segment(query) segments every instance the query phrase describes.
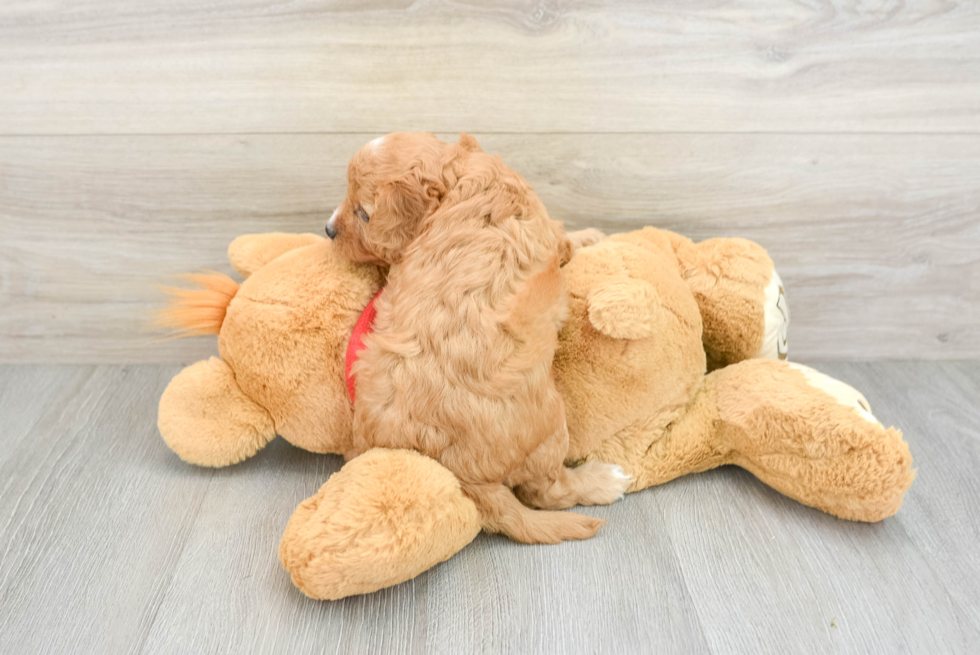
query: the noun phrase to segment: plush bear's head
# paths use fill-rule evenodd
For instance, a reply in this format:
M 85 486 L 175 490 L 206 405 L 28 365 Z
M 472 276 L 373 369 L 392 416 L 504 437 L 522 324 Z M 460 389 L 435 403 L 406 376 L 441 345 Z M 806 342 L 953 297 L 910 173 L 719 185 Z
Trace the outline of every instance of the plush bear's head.
M 350 447 L 353 412 L 345 381 L 344 360 L 350 334 L 364 308 L 383 282 L 383 270 L 371 265 L 351 264 L 337 254 L 330 241 L 323 241 L 284 253 L 259 269 L 244 281 L 229 305 L 219 335 L 220 354 L 233 370 L 241 390 L 271 415 L 277 433 L 295 445 L 314 452 L 344 453 Z
M 702 326 L 698 305 L 679 272 L 679 265 L 667 233 L 649 229 L 615 236 L 579 251 L 562 270 L 570 298 L 569 318 L 562 330 L 555 362 L 556 379 L 566 404 L 570 437 L 569 462 L 600 458 L 611 449 L 629 448 L 637 442 L 628 438 L 633 429 L 649 430 L 651 417 L 666 423 L 681 412 L 694 393 L 705 372 L 705 355 L 701 340 Z

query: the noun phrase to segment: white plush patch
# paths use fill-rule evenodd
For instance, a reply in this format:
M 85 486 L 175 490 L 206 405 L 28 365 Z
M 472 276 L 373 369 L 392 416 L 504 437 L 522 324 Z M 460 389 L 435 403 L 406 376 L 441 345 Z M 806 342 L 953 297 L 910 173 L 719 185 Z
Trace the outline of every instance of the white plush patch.
M 841 404 L 851 407 L 856 410 L 861 417 L 872 423 L 880 423 L 870 411 L 870 405 L 863 395 L 851 386 L 813 369 L 796 363 L 789 363 L 790 367 L 803 373 L 810 385 L 827 393 L 833 397 Z
M 787 332 L 790 318 L 789 310 L 781 279 L 777 271 L 773 270 L 771 279 L 765 290 L 765 301 L 764 310 L 765 330 L 762 346 L 755 358 L 786 360 L 788 352 Z

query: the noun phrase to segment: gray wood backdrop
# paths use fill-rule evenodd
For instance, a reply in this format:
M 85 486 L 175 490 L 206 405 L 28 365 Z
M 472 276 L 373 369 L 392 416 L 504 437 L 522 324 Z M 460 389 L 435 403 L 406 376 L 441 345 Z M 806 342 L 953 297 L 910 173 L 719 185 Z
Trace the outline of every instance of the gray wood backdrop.
M 346 160 L 361 143 L 392 130 L 469 131 L 529 179 L 554 215 L 576 228 L 592 225 L 615 231 L 653 223 L 698 238 L 745 235 L 769 247 L 788 288 L 793 315 L 790 352 L 795 358 L 980 358 L 980 5 L 972 0 L 805 0 L 602 2 L 339 0 L 181 0 L 42 2 L 0 2 L 0 362 L 185 363 L 213 351 L 213 340 L 161 341 L 144 330 L 147 311 L 159 300 L 153 286 L 178 273 L 202 267 L 228 270 L 224 248 L 237 234 L 259 231 L 319 231 L 343 189 Z

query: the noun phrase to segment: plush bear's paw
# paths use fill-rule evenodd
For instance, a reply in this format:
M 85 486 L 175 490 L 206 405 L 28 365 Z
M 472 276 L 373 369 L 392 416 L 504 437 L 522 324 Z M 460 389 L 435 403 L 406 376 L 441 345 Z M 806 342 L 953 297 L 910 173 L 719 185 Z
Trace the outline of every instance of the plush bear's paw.
M 590 461 L 569 471 L 569 476 L 575 478 L 575 482 L 580 490 L 579 505 L 607 505 L 621 499 L 635 480 L 633 476 L 627 473 L 621 466 L 598 461 Z
M 185 461 L 201 466 L 220 467 L 231 465 L 252 456 L 276 436 L 275 424 L 268 412 L 248 397 L 238 386 L 233 370 L 223 360 L 213 357 L 189 366 L 174 377 L 165 390 L 159 402 L 158 426 L 161 434 L 168 446 Z
M 599 230 L 594 228 L 589 228 L 571 232 L 566 235 L 572 244 L 573 250 L 597 244 L 606 238 L 605 234 Z
M 776 359 L 783 360 L 787 359 L 788 350 L 787 333 L 790 315 L 783 284 L 777 271 L 773 269 L 771 277 L 765 291 L 763 344 L 755 357 L 763 359 Z
M 849 385 L 809 367 L 794 363 L 789 363 L 790 368 L 802 372 L 810 386 L 825 392 L 834 398 L 839 404 L 850 407 L 862 418 L 872 423 L 881 424 L 872 413 L 870 405 L 864 395 Z

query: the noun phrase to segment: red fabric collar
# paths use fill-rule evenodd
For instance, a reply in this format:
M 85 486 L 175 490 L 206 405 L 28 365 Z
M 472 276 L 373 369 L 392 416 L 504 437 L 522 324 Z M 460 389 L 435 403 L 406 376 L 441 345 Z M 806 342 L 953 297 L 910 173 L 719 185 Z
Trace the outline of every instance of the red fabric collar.
M 355 398 L 355 378 L 351 373 L 352 368 L 359 356 L 360 351 L 365 348 L 364 337 L 374 331 L 374 323 L 377 313 L 375 302 L 383 290 L 383 287 L 374 295 L 365 308 L 354 327 L 349 339 L 345 361 L 345 380 L 352 404 Z

